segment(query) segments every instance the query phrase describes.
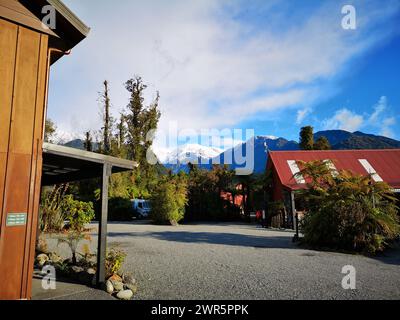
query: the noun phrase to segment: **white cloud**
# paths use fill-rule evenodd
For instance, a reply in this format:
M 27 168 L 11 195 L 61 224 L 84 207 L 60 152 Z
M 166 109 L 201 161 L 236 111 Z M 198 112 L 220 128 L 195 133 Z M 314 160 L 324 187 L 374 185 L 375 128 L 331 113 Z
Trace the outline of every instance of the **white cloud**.
M 305 108 L 297 111 L 296 122 L 296 124 L 300 125 L 306 117 L 310 114 L 312 110 L 309 108 Z
M 392 126 L 396 124 L 396 120 L 395 117 L 388 117 L 390 118 L 386 118 L 382 121 L 382 125 L 380 133 L 382 135 L 391 138 L 395 138 L 394 132 L 393 131 L 391 127 Z
M 180 127 L 195 128 L 207 128 L 233 126 L 260 113 L 271 112 L 288 108 L 303 108 L 326 95 L 319 85 L 322 81 L 330 81 L 339 75 L 350 61 L 391 34 L 391 28 L 375 28 L 392 17 L 399 7 L 398 2 L 391 2 L 384 6 L 368 1 L 357 2 L 360 7 L 368 7 L 368 15 L 362 15 L 358 20 L 357 32 L 346 32 L 340 28 L 340 6 L 334 2 L 326 2 L 307 16 L 297 17 L 293 25 L 273 4 L 253 4 L 254 8 L 260 5 L 267 20 L 275 23 L 258 25 L 249 19 L 245 21 L 234 18 L 234 14 L 243 12 L 244 2 L 204 0 L 192 1 L 120 1 L 116 2 L 93 0 L 78 2 L 69 0 L 65 2 L 93 29 L 88 37 L 74 49 L 72 55 L 62 59 L 53 68 L 49 102 L 49 116 L 66 131 L 81 133 L 89 129 L 100 128 L 97 100 L 103 79 L 109 79 L 112 101 L 115 114 L 127 104 L 128 98 L 122 83 L 137 73 L 149 84 L 148 99 L 154 97 L 156 89 L 160 91 L 162 116 L 160 128 L 165 130 L 171 121 L 177 121 Z M 285 1 L 273 1 L 274 5 L 280 5 L 289 12 Z M 360 119 L 356 118 L 346 128 L 356 128 Z M 298 119 L 304 118 L 307 114 L 299 112 Z
M 387 97 L 385 96 L 381 96 L 378 102 L 374 107 L 374 111 L 371 115 L 369 119 L 369 122 L 372 124 L 376 123 L 376 122 L 381 114 L 386 110 L 387 106 Z
M 388 100 L 386 96 L 381 96 L 377 103 L 374 107 L 374 111 L 371 115 L 368 120 L 369 125 L 376 128 L 380 128 L 379 134 L 394 139 L 395 135 L 392 128 L 390 128 L 396 124 L 396 118 L 394 117 L 387 116 L 387 113 L 391 110 L 388 104 Z
M 377 103 L 372 108 L 372 113 L 362 115 L 350 110 L 343 108 L 337 111 L 333 117 L 324 120 L 322 123 L 325 130 L 340 129 L 352 132 L 362 129 L 372 130 L 377 129 L 379 134 L 387 137 L 394 138 L 395 136 L 392 128 L 396 123 L 396 118 L 392 116 L 388 116 L 389 110 L 388 100 L 386 96 L 381 96 Z
M 395 117 L 391 117 L 389 118 L 385 118 L 383 121 L 383 125 L 386 126 L 391 126 L 395 124 L 396 124 L 396 120 Z
M 330 130 L 339 129 L 348 131 L 353 132 L 358 130 L 364 125 L 364 120 L 363 116 L 357 114 L 345 108 L 344 108 L 337 111 L 333 117 L 324 121 L 324 126 L 326 130 Z

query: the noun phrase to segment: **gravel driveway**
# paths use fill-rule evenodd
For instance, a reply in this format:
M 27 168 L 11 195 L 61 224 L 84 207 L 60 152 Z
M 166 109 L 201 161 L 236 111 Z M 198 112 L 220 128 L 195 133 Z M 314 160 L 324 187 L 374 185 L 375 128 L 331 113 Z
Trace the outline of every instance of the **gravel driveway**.
M 108 242 L 123 249 L 129 254 L 125 263 L 125 271 L 131 272 L 136 278 L 139 284 L 137 299 L 400 299 L 400 251 L 394 250 L 379 258 L 368 258 L 362 256 L 300 249 L 291 242 L 293 232 L 276 231 L 259 228 L 255 225 L 237 224 L 197 224 L 174 227 L 150 225 L 144 222 L 119 224 L 109 224 Z M 341 284 L 343 275 L 341 272 L 344 265 L 353 265 L 356 269 L 356 290 L 343 290 Z

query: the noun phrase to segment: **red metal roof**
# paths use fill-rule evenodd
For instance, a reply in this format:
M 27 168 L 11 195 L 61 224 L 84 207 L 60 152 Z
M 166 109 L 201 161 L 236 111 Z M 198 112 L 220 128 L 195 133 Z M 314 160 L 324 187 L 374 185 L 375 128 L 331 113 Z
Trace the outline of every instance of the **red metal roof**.
M 337 170 L 349 170 L 357 174 L 367 175 L 368 171 L 360 164 L 359 159 L 366 159 L 380 177 L 394 189 L 400 189 L 400 149 L 386 149 L 384 150 L 343 150 L 321 151 L 270 151 L 267 167 L 269 168 L 273 165 L 276 169 L 277 173 L 282 184 L 290 189 L 299 189 L 304 187 L 304 185 L 298 184 L 294 178 L 287 161 L 290 160 L 301 161 L 330 160 L 333 162 Z

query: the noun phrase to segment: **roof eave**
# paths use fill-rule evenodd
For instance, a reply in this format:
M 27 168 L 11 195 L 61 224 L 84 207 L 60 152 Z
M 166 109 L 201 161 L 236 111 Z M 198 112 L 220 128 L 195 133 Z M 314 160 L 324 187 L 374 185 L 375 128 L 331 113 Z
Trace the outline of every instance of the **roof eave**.
M 133 161 L 118 158 L 101 154 L 87 151 L 74 148 L 67 147 L 59 145 L 47 143 L 43 143 L 43 151 L 48 153 L 57 155 L 62 156 L 70 157 L 82 160 L 90 161 L 100 163 L 107 163 L 113 166 L 122 168 L 132 170 L 138 167 L 137 163 Z
M 60 0 L 20 0 L 18 1 L 27 8 L 39 19 L 43 18 L 42 8 L 47 5 L 51 5 L 56 11 L 56 29 L 54 31 L 60 39 L 52 38 L 56 48 L 65 51 L 70 50 L 87 37 L 91 29 L 81 20 Z
M 48 4 L 54 7 L 56 10 L 58 12 L 77 30 L 84 36 L 82 37 L 87 37 L 90 31 L 90 28 L 71 11 L 62 1 L 58 0 L 47 0 Z

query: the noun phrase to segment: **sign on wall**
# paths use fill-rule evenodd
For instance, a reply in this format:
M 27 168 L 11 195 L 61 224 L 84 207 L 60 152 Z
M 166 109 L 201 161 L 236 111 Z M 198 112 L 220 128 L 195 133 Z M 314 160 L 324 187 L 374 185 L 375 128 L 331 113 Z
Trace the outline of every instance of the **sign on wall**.
M 25 213 L 9 213 L 7 216 L 6 222 L 6 226 L 8 227 L 17 226 L 21 226 L 26 225 L 27 218 L 27 214 Z

